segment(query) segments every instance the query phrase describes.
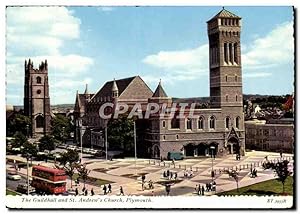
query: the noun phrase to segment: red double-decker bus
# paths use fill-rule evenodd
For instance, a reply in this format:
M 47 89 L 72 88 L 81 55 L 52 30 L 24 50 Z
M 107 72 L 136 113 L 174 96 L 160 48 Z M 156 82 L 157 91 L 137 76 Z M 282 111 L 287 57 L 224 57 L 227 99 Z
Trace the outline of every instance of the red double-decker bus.
M 65 172 L 64 170 L 56 169 L 51 168 L 43 166 L 33 166 L 32 171 L 32 181 L 31 186 L 35 187 L 36 191 L 39 192 L 43 192 L 49 194 L 60 194 L 65 192 L 66 190 L 66 181 L 67 177 Z

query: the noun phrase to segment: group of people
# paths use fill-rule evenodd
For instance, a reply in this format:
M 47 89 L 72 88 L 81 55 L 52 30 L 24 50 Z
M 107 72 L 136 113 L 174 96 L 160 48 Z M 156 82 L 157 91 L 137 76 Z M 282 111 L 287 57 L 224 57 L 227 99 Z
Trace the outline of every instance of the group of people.
M 195 189 L 197 193 L 197 195 L 204 195 L 205 190 L 204 185 L 202 187 L 199 183 L 199 185 L 196 185 Z
M 165 171 L 163 173 L 163 178 L 168 178 L 166 179 L 172 180 L 172 179 L 176 180 L 178 176 L 177 173 L 178 172 L 173 172 L 169 170 Z
M 83 187 L 81 195 L 83 195 L 87 196 L 88 194 L 88 189 L 84 187 Z M 79 193 L 78 188 L 75 189 L 75 194 L 76 196 L 80 194 Z M 93 188 L 91 190 L 91 196 L 93 196 L 95 194 Z
M 106 195 L 108 194 L 106 193 L 112 193 L 112 189 L 111 184 L 108 184 L 108 186 L 104 185 L 102 191 L 103 189 L 103 194 Z M 88 189 L 84 187 L 83 186 L 82 193 L 80 195 L 82 195 L 87 196 L 88 194 Z M 124 187 L 120 186 L 120 195 L 125 195 L 124 192 L 123 188 Z M 75 193 L 76 196 L 79 195 L 79 192 L 78 188 L 76 186 Z M 91 196 L 95 195 L 95 193 L 93 189 L 93 187 L 90 192 Z
M 107 188 L 106 185 L 104 185 L 102 191 L 103 189 L 103 194 L 106 195 L 108 194 L 106 193 L 111 193 L 112 192 L 111 187 L 112 189 L 111 184 L 108 184 Z
M 193 177 L 193 171 L 191 170 L 184 170 L 184 178 Z

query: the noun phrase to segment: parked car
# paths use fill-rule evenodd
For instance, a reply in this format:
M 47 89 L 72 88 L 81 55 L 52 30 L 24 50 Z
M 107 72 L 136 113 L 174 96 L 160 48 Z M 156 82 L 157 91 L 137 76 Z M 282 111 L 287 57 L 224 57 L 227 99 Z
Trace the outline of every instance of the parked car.
M 19 175 L 15 172 L 9 172 L 7 176 L 8 179 L 13 180 L 21 180 L 21 176 Z
M 18 183 L 17 190 L 19 192 L 25 194 L 27 194 L 27 184 L 25 183 L 20 183 L 19 185 Z M 35 193 L 35 188 L 29 185 L 29 194 L 33 193 L 34 191 Z

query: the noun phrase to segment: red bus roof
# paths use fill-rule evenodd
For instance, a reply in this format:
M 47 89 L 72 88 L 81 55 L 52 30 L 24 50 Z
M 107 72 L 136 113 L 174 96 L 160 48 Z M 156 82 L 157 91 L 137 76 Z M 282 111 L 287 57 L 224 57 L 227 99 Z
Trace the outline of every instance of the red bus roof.
M 55 174 L 58 173 L 65 173 L 65 171 L 63 170 L 51 168 L 39 165 L 37 166 L 33 166 L 33 169 L 37 169 L 38 170 L 47 172 Z

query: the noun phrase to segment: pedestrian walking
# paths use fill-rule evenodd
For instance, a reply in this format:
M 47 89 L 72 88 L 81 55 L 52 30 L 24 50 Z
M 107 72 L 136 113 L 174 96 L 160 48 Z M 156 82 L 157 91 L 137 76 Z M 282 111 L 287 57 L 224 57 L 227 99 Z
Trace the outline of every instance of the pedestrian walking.
M 170 172 L 170 179 L 174 178 L 173 177 L 173 172 Z
M 202 195 L 204 195 L 204 190 L 205 192 L 204 185 L 201 187 L 202 191 Z
M 82 192 L 84 193 L 86 188 L 84 187 L 83 186 Z
M 94 191 L 92 187 L 91 192 L 92 197 L 94 195 Z
M 123 189 L 122 185 L 121 187 L 120 185 L 120 195 L 124 195 L 123 196 L 125 195 Z
M 75 190 L 75 194 L 77 197 L 78 193 L 78 188 L 76 188 Z
M 104 194 L 105 196 L 107 193 L 107 188 L 105 184 L 103 188 Z
M 112 188 L 111 184 L 108 184 L 108 193 L 112 193 L 111 187 Z
M 84 194 L 86 197 L 88 194 L 88 190 L 86 188 Z
M 174 176 L 174 180 L 178 179 L 177 178 L 177 173 L 175 171 Z
M 167 177 L 171 176 L 170 175 L 170 171 L 168 169 L 166 173 Z
M 197 190 L 197 194 L 200 195 L 201 195 L 201 187 L 200 183 Z

